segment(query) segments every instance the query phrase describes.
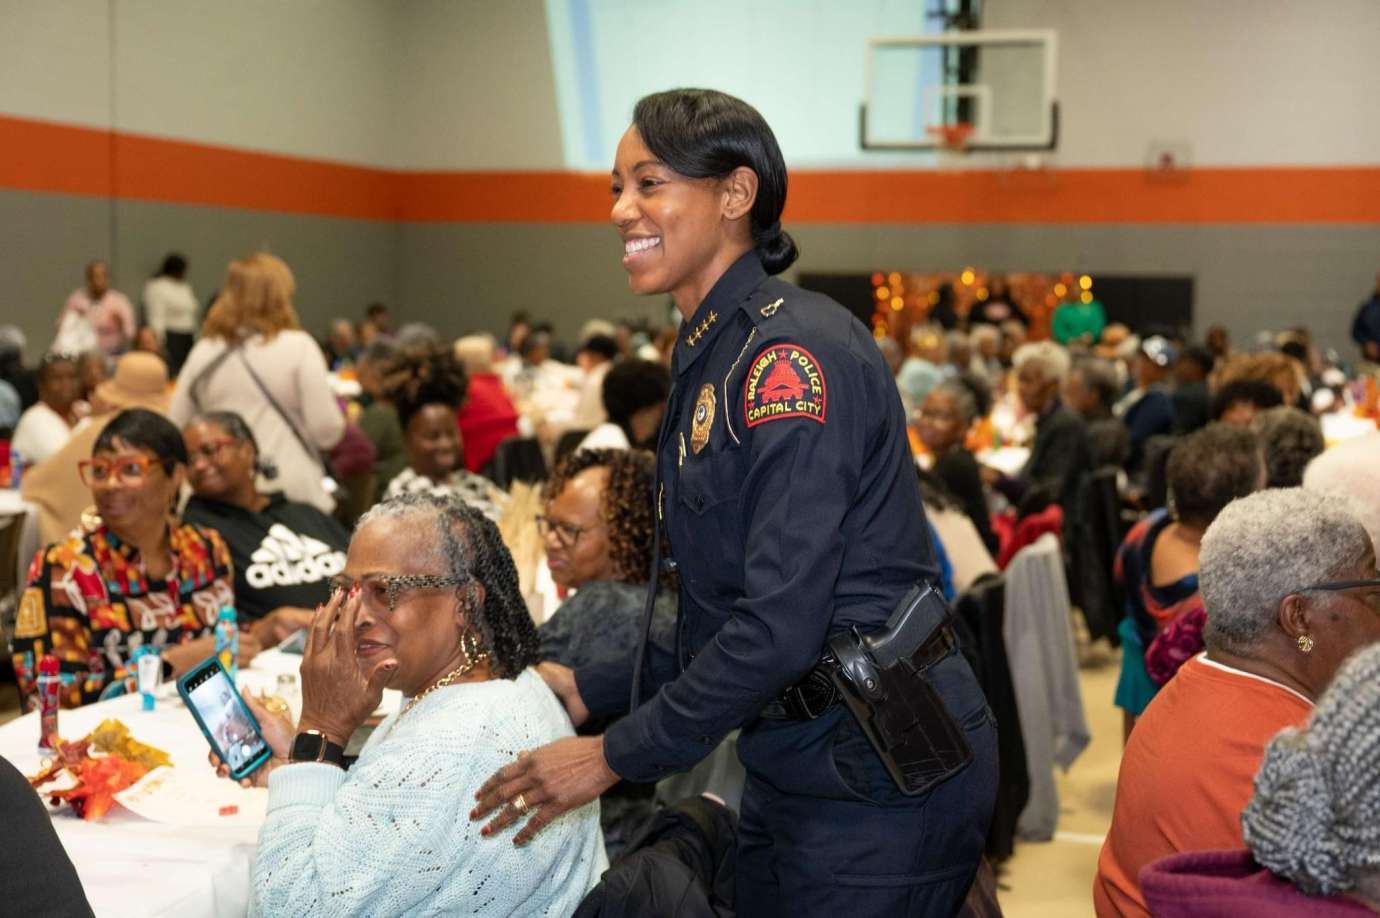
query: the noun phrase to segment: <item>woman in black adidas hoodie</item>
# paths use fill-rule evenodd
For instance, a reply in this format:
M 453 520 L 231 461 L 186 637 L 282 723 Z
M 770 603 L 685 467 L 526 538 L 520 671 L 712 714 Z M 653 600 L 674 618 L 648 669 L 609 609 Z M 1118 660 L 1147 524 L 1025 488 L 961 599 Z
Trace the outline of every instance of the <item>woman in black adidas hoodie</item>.
M 276 478 L 276 467 L 259 453 L 255 437 L 243 419 L 233 412 L 213 412 L 194 417 L 182 430 L 189 457 L 188 476 L 195 493 L 184 508 L 183 519 L 218 530 L 231 551 L 234 568 L 236 606 L 242 628 L 249 627 L 264 646 L 272 646 L 309 623 L 316 605 L 328 600 L 330 578 L 343 571 L 349 536 L 343 525 L 310 504 L 290 501 L 280 492 L 260 492 L 256 480 Z

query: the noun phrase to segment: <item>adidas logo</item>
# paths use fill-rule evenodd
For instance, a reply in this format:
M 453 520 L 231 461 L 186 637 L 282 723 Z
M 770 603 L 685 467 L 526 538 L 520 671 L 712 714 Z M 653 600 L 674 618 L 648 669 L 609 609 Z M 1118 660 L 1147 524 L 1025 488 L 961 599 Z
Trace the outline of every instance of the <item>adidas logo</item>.
M 256 589 L 278 586 L 295 586 L 323 581 L 342 572 L 346 561 L 345 553 L 331 548 L 318 540 L 294 532 L 280 523 L 275 523 L 269 530 L 258 549 L 253 552 L 246 576 L 249 586 Z

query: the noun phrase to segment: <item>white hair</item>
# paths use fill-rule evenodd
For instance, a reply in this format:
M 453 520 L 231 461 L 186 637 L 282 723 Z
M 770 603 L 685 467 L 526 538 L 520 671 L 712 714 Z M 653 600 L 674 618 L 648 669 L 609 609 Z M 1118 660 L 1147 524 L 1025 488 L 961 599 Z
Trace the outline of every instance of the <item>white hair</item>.
M 1051 378 L 1062 382 L 1067 375 L 1070 367 L 1070 358 L 1065 348 L 1051 341 L 1040 341 L 1025 344 L 1016 349 L 1012 356 L 1012 363 L 1017 372 L 1027 363 L 1038 363 L 1047 379 Z
M 1380 545 L 1380 431 L 1338 445 L 1325 451 L 1311 461 L 1304 472 L 1303 486 L 1312 491 L 1334 495 L 1346 501 L 1353 514 L 1360 520 L 1370 534 L 1373 545 Z
M 492 336 L 485 334 L 476 334 L 461 337 L 454 342 L 454 355 L 468 374 L 485 373 L 492 372 L 496 343 Z
M 1216 518 L 1203 536 L 1199 559 L 1199 584 L 1207 617 L 1204 639 L 1207 648 L 1238 652 L 1247 651 L 1259 644 L 1277 618 L 1280 604 L 1287 595 L 1312 585 L 1337 579 L 1361 560 L 1372 545 L 1365 529 L 1341 499 L 1299 488 L 1267 489 L 1231 502 Z
M 985 341 L 995 344 L 1000 340 L 1000 332 L 995 325 L 984 323 L 974 324 L 971 330 L 970 334 L 973 345 L 976 346 Z

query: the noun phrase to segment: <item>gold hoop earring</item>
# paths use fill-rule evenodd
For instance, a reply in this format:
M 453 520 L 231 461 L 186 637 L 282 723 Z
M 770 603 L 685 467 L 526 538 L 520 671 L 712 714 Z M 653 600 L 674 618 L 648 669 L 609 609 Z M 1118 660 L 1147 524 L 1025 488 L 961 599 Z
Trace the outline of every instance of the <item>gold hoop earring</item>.
M 461 635 L 460 651 L 463 659 L 462 666 L 469 668 L 487 659 L 487 655 L 482 649 L 478 635 L 473 631 L 468 631 Z
M 1297 646 L 1302 653 L 1307 654 L 1313 650 L 1314 644 L 1314 640 L 1310 635 L 1302 634 L 1297 639 Z

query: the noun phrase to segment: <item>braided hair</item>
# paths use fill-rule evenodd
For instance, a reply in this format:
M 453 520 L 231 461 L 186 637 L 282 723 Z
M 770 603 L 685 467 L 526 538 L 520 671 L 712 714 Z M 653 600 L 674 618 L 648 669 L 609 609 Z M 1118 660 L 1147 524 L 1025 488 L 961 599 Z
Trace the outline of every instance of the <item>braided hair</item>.
M 457 595 L 466 606 L 472 623 L 479 632 L 481 646 L 488 655 L 492 672 L 500 678 L 513 679 L 538 660 L 538 637 L 534 623 L 522 597 L 515 565 L 494 523 L 453 496 L 430 493 L 407 493 L 390 498 L 363 514 L 355 530 L 381 519 L 432 517 L 438 535 L 431 547 L 449 575 L 465 583 L 457 589 Z M 484 603 L 476 610 L 470 598 L 474 580 L 484 586 Z
M 651 547 L 653 542 L 655 461 L 651 453 L 643 450 L 585 449 L 570 454 L 559 463 L 546 485 L 545 495 L 548 500 L 555 498 L 576 475 L 593 468 L 608 469 L 608 484 L 603 496 L 601 512 L 607 527 L 611 558 L 615 577 L 624 583 L 646 583 L 651 564 Z

